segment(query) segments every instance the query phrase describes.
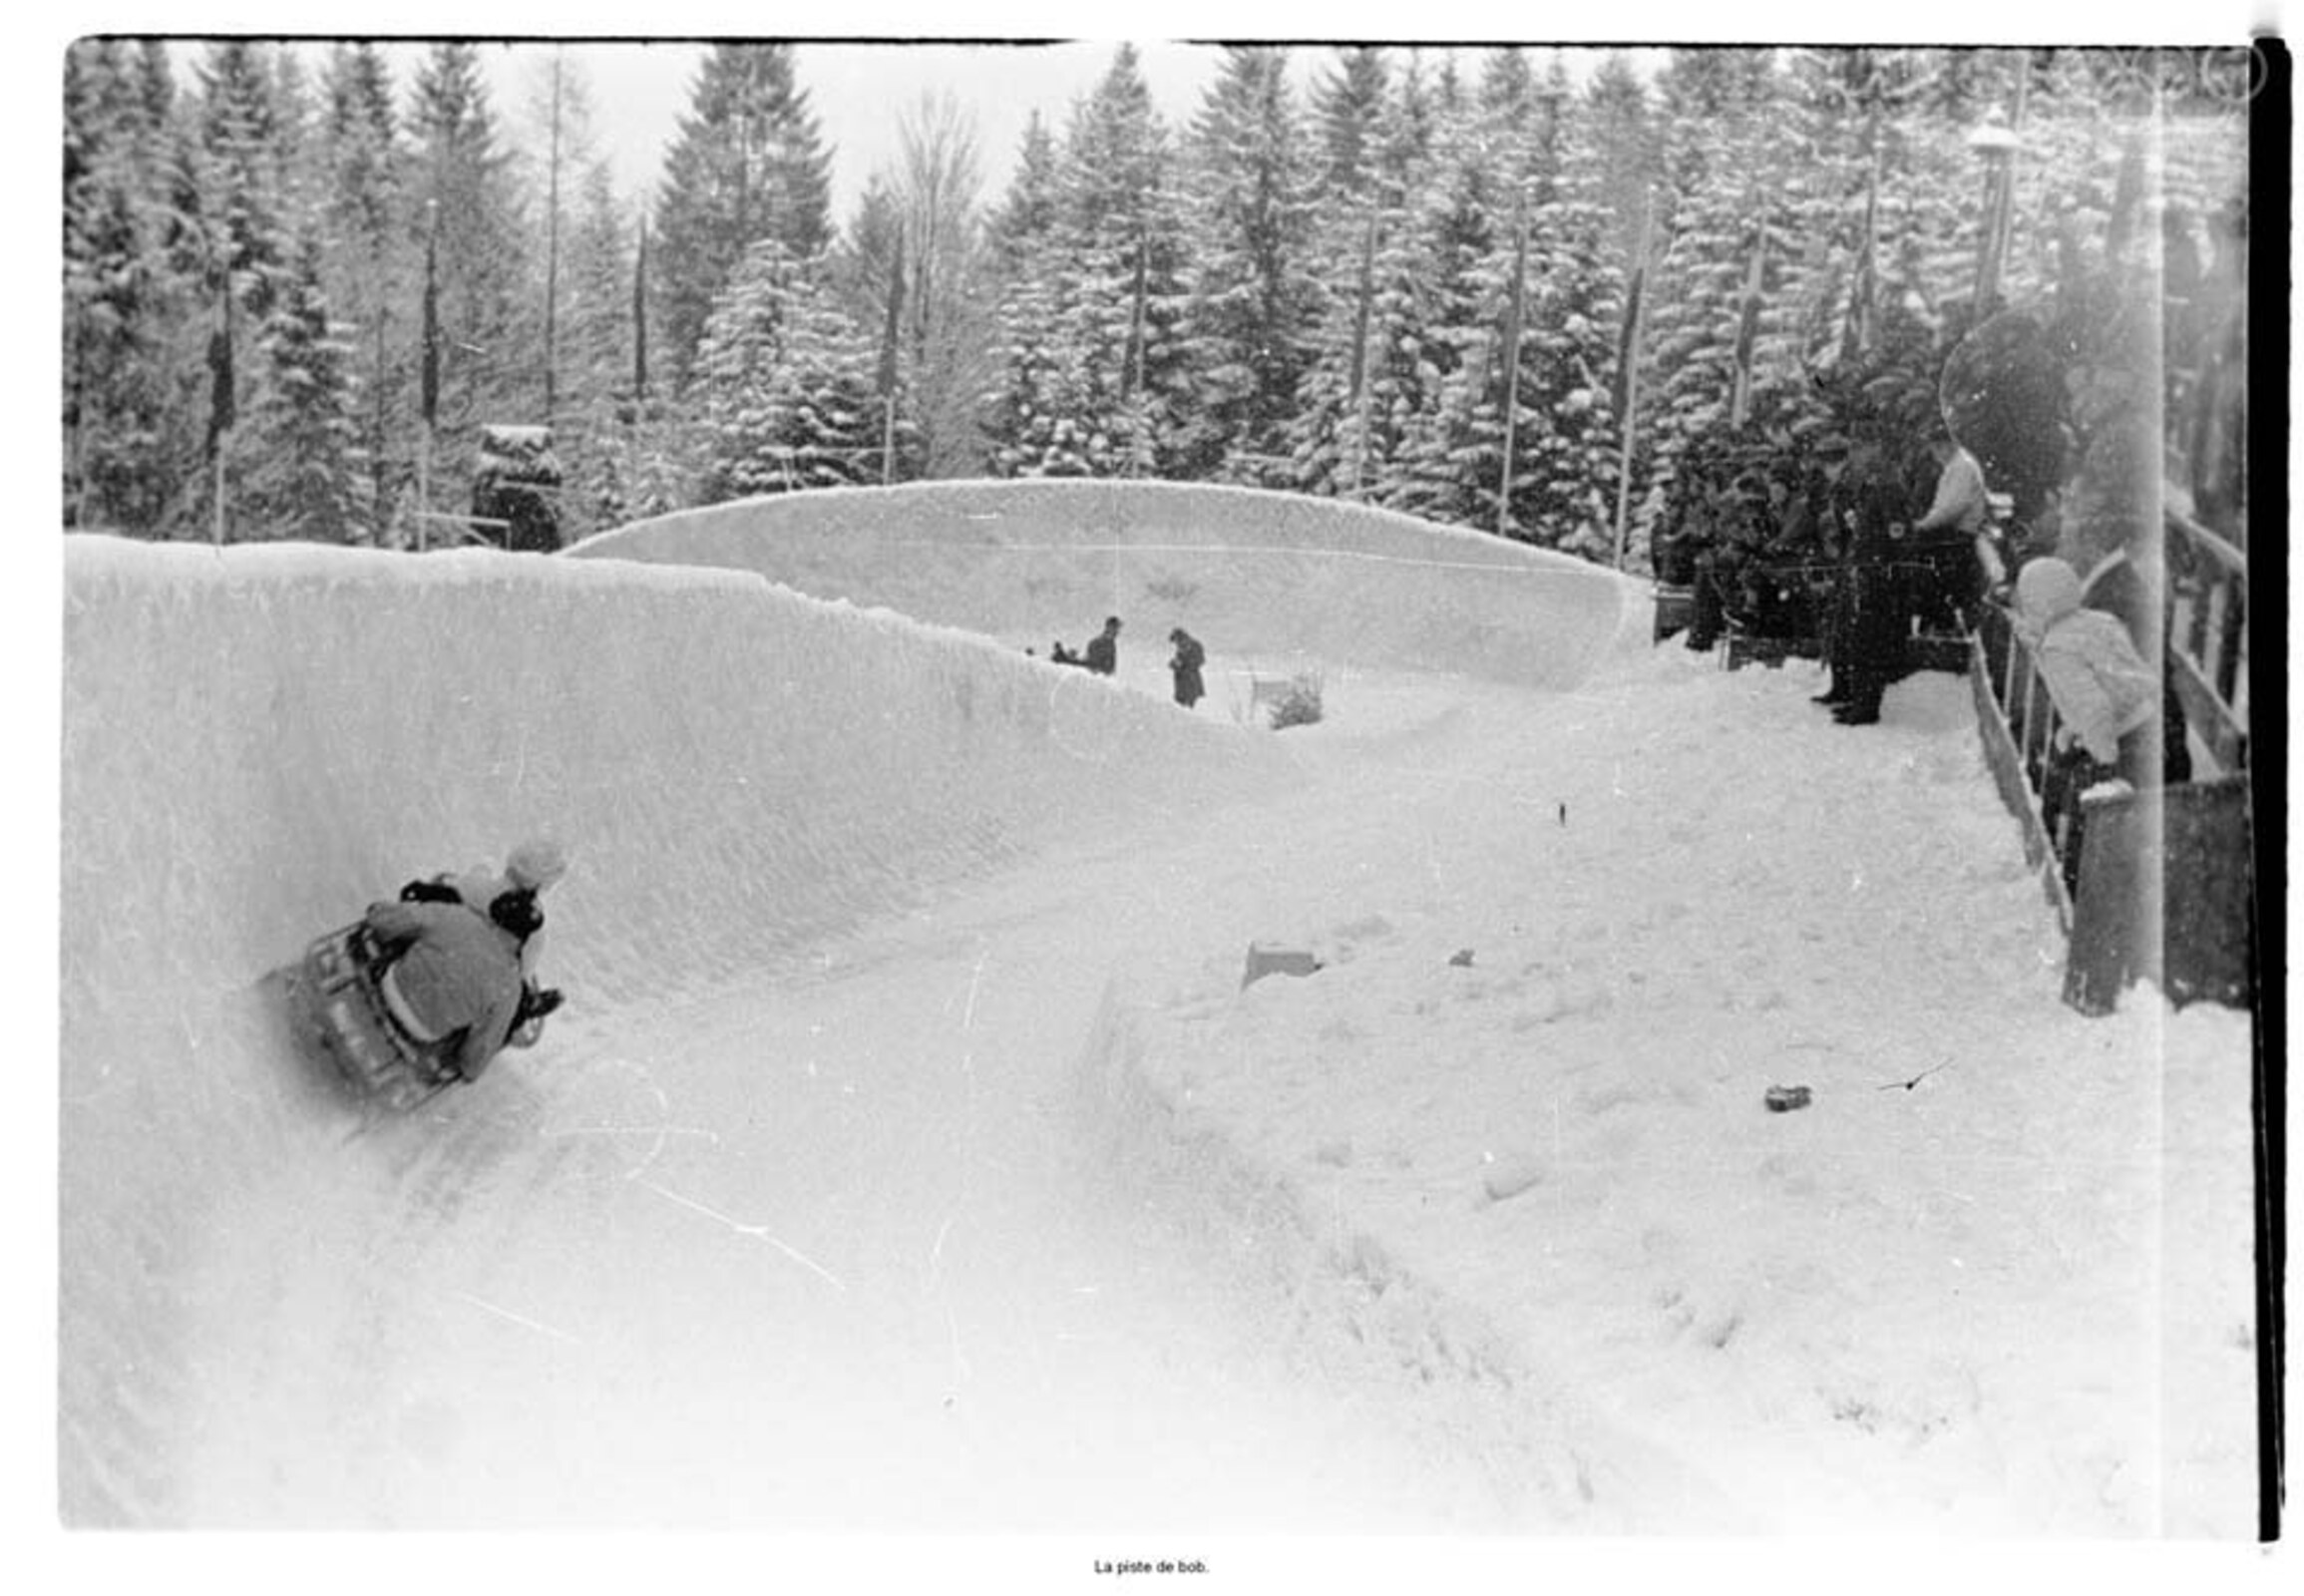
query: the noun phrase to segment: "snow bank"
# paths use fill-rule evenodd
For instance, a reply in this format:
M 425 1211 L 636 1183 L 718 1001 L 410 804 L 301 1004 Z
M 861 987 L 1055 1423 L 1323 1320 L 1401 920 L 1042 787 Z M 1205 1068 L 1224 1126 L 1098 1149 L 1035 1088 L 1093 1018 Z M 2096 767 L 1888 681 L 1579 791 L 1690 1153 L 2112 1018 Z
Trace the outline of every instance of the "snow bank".
M 2248 1015 L 2201 1004 L 2174 1013 L 2146 987 L 2098 1019 L 2059 1000 L 2062 943 L 1986 774 L 1958 679 L 1928 672 L 1892 687 L 1878 728 L 1838 728 L 1807 701 L 1816 678 L 1802 670 L 1723 672 L 1675 644 L 1428 752 L 1446 817 L 1425 827 L 1386 813 L 1389 846 L 1342 831 L 1343 863 L 1293 872 L 1318 891 L 1273 903 L 1254 934 L 1313 952 L 1319 972 L 1242 987 L 1237 947 L 1206 957 L 1196 974 L 1117 992 L 1089 1054 L 1113 1113 L 1114 1165 L 1162 1172 L 1145 1183 L 1298 1315 L 1308 1357 L 1352 1368 L 1347 1390 L 1406 1389 L 1452 1448 L 1490 1461 L 1508 1518 L 1593 1530 L 2246 1536 L 2251 1508 Z M 1808 1107 L 1769 1113 L 1767 1091 L 1809 1087 Z
M 179 1321 L 232 1305 L 200 1302 L 200 1261 L 223 1170 L 259 1180 L 277 1140 L 308 1122 L 249 984 L 411 876 L 495 859 L 523 835 L 550 831 L 570 844 L 577 866 L 552 899 L 554 975 L 591 1009 L 707 983 L 728 970 L 795 957 L 831 929 L 902 910 L 946 884 L 1066 838 L 1269 790 L 1292 770 L 1282 744 L 979 639 L 781 591 L 750 575 L 468 553 L 416 557 L 308 548 L 152 546 L 78 536 L 67 541 L 63 683 L 61 1010 L 64 1491 L 67 1511 L 165 1517 L 177 1407 L 199 1376 Z
M 1249 1150 L 1242 1117 L 1200 1108 L 1174 1082 L 1207 1064 L 1170 1011 L 1116 982 L 1082 1050 L 1081 1082 L 1104 1133 L 1102 1163 L 1114 1181 L 1197 1242 L 1209 1269 L 1228 1271 L 1251 1298 L 1287 1303 L 1286 1332 L 1324 1382 L 1400 1412 L 1422 1452 L 1476 1466 L 1494 1524 L 1553 1533 L 1743 1533 L 1753 1527 L 1748 1511 L 1666 1442 L 1643 1436 L 1570 1386 L 1575 1369 L 1545 1369 L 1514 1336 L 1512 1324 L 1445 1271 L 1429 1271 L 1394 1251 L 1381 1215 L 1336 1202 L 1292 1160 Z M 1309 1167 L 1333 1178 L 1356 1158 L 1350 1141 L 1329 1141 L 1313 1151 Z M 1220 999 L 1189 1008 L 1201 1016 L 1230 1006 Z M 1309 1118 L 1322 1113 L 1315 1104 L 1290 1105 Z
M 1077 647 L 1111 612 L 1124 618 L 1123 647 L 1165 652 L 1168 629 L 1180 624 L 1205 643 L 1214 670 L 1243 655 L 1302 654 L 1333 663 L 1472 674 L 1513 683 L 1561 689 L 1583 680 L 1618 629 L 1624 585 L 1611 573 L 1547 551 L 1333 500 L 1200 485 L 1095 481 L 979 481 L 772 496 L 665 517 L 595 537 L 573 554 L 747 569 L 817 597 L 890 606 L 912 615 L 1041 647 L 1053 637 Z

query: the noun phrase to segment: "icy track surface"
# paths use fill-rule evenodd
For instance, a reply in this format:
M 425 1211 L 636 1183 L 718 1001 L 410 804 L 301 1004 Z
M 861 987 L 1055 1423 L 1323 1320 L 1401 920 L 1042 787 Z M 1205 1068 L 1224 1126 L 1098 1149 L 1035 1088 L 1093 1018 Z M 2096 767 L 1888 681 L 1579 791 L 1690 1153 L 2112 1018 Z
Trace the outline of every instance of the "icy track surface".
M 791 1529 L 1496 1528 L 1519 1513 L 1489 1461 L 1305 1369 L 1287 1303 L 1220 1282 L 1174 1220 L 1196 1197 L 1113 1180 L 1116 1097 L 1092 1048 L 1113 983 L 1244 946 L 1314 861 L 1274 843 L 1357 755 L 1349 739 L 1297 745 L 1236 723 L 1246 670 L 1321 665 L 1331 688 L 1365 677 L 1374 753 L 1446 728 L 1451 693 L 1385 683 L 1399 665 L 1570 687 L 1617 630 L 1615 583 L 1570 563 L 1369 515 L 1270 514 L 1247 545 L 1238 495 L 1104 495 L 1156 555 L 1032 553 L 961 613 L 923 614 L 1004 637 L 1086 634 L 1109 608 L 1130 618 L 1119 683 L 1025 659 L 1016 644 L 798 594 L 749 573 L 630 563 L 69 541 L 63 717 L 60 1486 L 70 1525 L 315 1526 L 719 1525 Z M 411 875 L 476 863 L 536 830 L 565 837 L 577 865 L 553 896 L 549 978 L 573 995 L 545 1044 L 414 1119 L 356 1139 L 345 1104 L 283 1044 L 258 979 Z M 851 552 L 952 582 L 992 562 L 935 546 L 933 518 L 887 503 L 880 544 Z M 1211 700 L 1190 716 L 1165 701 L 1162 636 L 1179 620 L 1211 643 Z

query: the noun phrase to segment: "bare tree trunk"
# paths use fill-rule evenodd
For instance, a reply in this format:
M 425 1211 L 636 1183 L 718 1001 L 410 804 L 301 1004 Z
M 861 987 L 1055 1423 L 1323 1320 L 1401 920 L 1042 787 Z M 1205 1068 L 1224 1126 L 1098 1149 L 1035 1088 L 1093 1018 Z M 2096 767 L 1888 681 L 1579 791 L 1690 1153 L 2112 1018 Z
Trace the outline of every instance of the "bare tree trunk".
M 548 227 L 544 347 L 544 422 L 548 427 L 554 425 L 557 414 L 556 367 L 557 309 L 557 285 L 561 219 L 560 192 L 564 59 L 561 46 L 555 46 L 551 69 L 551 103 L 548 168 Z

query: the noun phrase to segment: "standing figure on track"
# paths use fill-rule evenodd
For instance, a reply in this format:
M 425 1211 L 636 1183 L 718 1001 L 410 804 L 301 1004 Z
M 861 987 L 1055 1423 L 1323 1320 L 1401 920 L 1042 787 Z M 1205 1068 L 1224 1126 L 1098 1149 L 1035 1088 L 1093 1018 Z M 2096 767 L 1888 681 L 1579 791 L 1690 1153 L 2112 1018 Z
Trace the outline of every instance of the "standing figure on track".
M 1205 694 L 1203 675 L 1205 652 L 1200 642 L 1180 626 L 1172 629 L 1169 636 L 1176 649 L 1168 664 L 1173 676 L 1175 702 L 1189 709 Z
M 1833 705 L 1834 720 L 1847 726 L 1877 723 L 1885 687 L 1905 672 L 1909 606 L 1896 568 L 1905 538 L 1901 484 L 1885 459 L 1874 449 L 1853 457 L 1840 486 L 1847 529 L 1834 602 L 1828 652 L 1832 682 L 1818 701 Z
M 1979 575 L 1986 552 L 1990 513 L 1986 479 L 1977 458 L 1953 437 L 1948 427 L 1930 438 L 1930 451 L 1939 468 L 1930 508 L 1912 526 L 1916 558 L 1927 565 L 1929 578 L 1924 605 L 1939 624 L 1958 626 L 1973 617 Z
M 1081 660 L 1090 671 L 1109 676 L 1116 672 L 1116 645 L 1122 622 L 1117 616 L 1108 616 L 1100 633 L 1086 644 Z

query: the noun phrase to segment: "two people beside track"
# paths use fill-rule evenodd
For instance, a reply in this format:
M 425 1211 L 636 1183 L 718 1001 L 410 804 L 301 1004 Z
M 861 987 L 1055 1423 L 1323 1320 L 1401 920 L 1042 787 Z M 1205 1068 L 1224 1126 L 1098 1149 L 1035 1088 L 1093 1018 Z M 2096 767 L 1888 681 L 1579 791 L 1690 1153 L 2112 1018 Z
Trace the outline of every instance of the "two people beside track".
M 1172 676 L 1174 702 L 1189 709 L 1206 695 L 1205 676 L 1206 652 L 1203 644 L 1179 624 L 1167 634 L 1173 650 L 1166 664 Z M 1052 644 L 1050 657 L 1054 663 L 1079 667 L 1108 677 L 1117 673 L 1117 647 L 1123 621 L 1117 616 L 1106 616 L 1102 630 L 1076 653 L 1059 640 Z

